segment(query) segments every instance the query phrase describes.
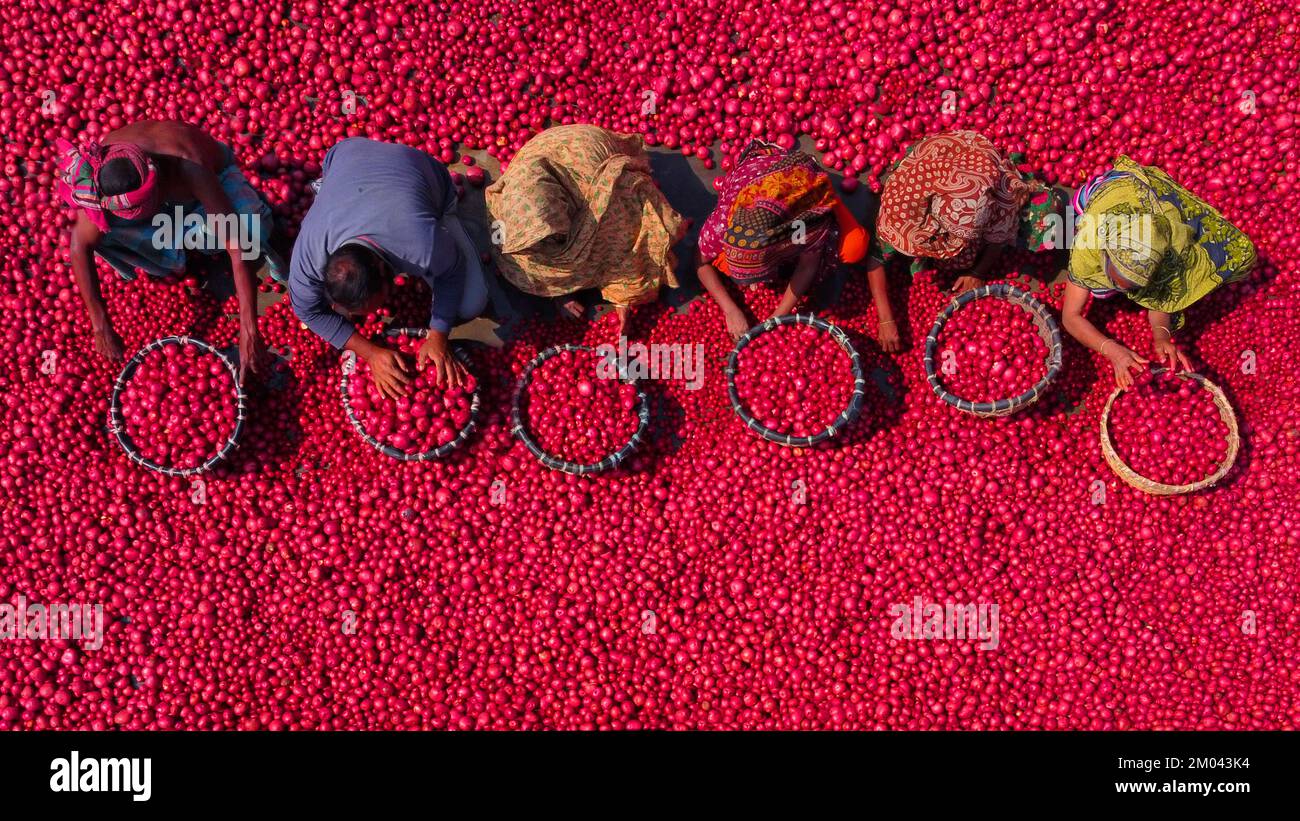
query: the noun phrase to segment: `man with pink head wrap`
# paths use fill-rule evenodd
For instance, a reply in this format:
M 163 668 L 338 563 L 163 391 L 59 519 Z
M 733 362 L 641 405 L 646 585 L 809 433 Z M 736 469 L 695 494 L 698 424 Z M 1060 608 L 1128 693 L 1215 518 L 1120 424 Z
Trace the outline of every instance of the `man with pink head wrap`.
M 123 358 L 122 341 L 111 325 L 97 277 L 94 258 L 98 254 L 125 278 L 133 278 L 138 268 L 157 278 L 183 275 L 187 264 L 186 250 L 230 254 L 240 317 L 239 343 L 241 378 L 248 369 L 256 372 L 263 345 L 256 324 L 256 283 L 251 262 L 263 254 L 275 274 L 283 264 L 263 241 L 270 231 L 270 208 L 240 173 L 230 149 L 195 126 L 177 122 L 141 121 L 111 132 L 98 143 L 80 147 L 58 140 L 58 195 L 77 213 L 70 237 L 71 265 L 91 322 L 96 350 L 112 360 Z M 238 225 L 240 230 L 213 230 Z

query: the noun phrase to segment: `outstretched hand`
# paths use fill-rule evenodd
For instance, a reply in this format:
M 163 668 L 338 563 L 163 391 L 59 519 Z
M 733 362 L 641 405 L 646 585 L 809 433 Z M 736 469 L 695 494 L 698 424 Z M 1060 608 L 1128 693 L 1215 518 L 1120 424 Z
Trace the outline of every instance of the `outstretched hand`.
M 1125 389 L 1131 388 L 1134 384 L 1133 377 L 1135 373 L 1140 374 L 1144 367 L 1148 365 L 1149 361 L 1122 345 L 1116 345 L 1114 350 L 1108 355 L 1115 372 L 1116 382 L 1119 387 Z
M 452 353 L 445 334 L 430 332 L 420 347 L 417 356 L 417 368 L 422 371 L 431 365 L 435 370 L 435 377 L 438 385 L 456 387 L 466 384 L 468 380 L 468 374 L 463 366 Z
M 262 369 L 262 359 L 266 350 L 264 342 L 255 323 L 241 323 L 239 338 L 239 381 L 242 387 L 247 373 L 260 374 Z
M 411 380 L 410 367 L 405 356 L 400 352 L 384 347 L 378 347 L 367 359 L 373 380 L 381 395 L 394 400 L 406 394 L 406 384 Z
M 94 331 L 94 347 L 97 352 L 111 361 L 119 361 L 123 359 L 124 351 L 123 341 L 110 324 L 105 324 L 104 326 Z

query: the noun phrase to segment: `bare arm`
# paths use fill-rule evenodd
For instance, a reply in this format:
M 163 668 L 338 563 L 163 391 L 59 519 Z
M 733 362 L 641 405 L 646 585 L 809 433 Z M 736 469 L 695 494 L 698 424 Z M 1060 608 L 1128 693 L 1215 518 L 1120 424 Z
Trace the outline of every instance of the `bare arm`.
M 374 343 L 355 331 L 354 330 L 347 340 L 343 347 L 344 350 L 352 352 L 363 359 L 369 361 L 374 354 L 384 349 L 383 347 Z
M 240 374 L 241 382 L 246 371 L 257 373 L 260 369 L 258 359 L 263 348 L 257 325 L 257 294 L 253 271 L 240 246 L 238 231 L 225 231 L 223 237 L 226 250 L 230 258 L 239 309 L 240 327 L 239 341 L 240 351 Z M 235 222 L 227 222 L 228 225 L 239 225 L 238 220 L 246 218 L 237 213 L 215 174 L 206 168 L 190 161 L 181 161 L 182 176 L 190 182 L 192 189 L 209 217 L 234 218 Z M 259 239 L 265 233 L 259 230 L 256 235 Z M 261 251 L 255 248 L 253 254 Z
M 1155 358 L 1171 370 L 1177 370 L 1180 363 L 1185 370 L 1192 370 L 1190 362 L 1186 355 L 1180 350 L 1174 341 L 1172 329 L 1172 315 L 1166 312 L 1148 310 L 1148 317 L 1152 332 L 1152 346 L 1156 356 Z
M 1101 353 L 1109 359 L 1114 369 L 1117 385 L 1124 388 L 1131 387 L 1133 372 L 1139 372 L 1148 361 L 1097 329 L 1084 315 L 1089 293 L 1082 287 L 1070 282 L 1066 286 L 1062 309 L 1063 324 L 1067 332 L 1086 347 Z
M 744 312 L 731 296 L 717 269 L 712 264 L 702 263 L 697 267 L 697 274 L 701 283 L 723 312 L 729 333 L 737 339 L 749 329 L 749 322 Z
M 110 321 L 100 287 L 93 256 L 95 250 L 102 238 L 102 232 L 80 211 L 70 234 L 70 259 L 75 281 L 85 304 L 93 335 L 96 350 L 111 360 L 120 360 L 123 355 L 122 341 L 113 328 Z
M 1109 339 L 1090 322 L 1084 314 L 1089 294 L 1087 290 L 1071 282 L 1066 284 L 1062 308 L 1063 324 L 1068 333 L 1087 348 L 1098 350 Z
M 883 265 L 875 264 L 867 272 L 868 285 L 877 313 L 879 329 L 879 339 L 882 349 L 889 353 L 901 350 L 901 339 L 888 294 L 886 271 Z
M 805 252 L 799 256 L 795 270 L 786 289 L 773 314 L 777 316 L 788 314 L 794 311 L 798 303 L 807 293 L 811 287 L 819 271 L 821 263 L 821 254 L 817 252 Z

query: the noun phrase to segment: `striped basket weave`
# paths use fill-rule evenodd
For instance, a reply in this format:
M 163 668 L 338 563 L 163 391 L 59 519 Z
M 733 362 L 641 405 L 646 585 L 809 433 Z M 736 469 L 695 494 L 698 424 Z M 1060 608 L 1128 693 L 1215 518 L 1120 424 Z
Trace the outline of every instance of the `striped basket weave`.
M 1005 283 L 991 283 L 964 292 L 956 297 L 940 312 L 925 341 L 924 368 L 930 386 L 943 402 L 959 410 L 982 417 L 995 417 L 1008 415 L 1024 409 L 1038 401 L 1057 377 L 1062 366 L 1063 345 L 1060 327 L 1049 309 L 1024 289 Z M 1030 317 L 1049 351 L 1045 375 L 1026 392 L 1016 397 L 988 402 L 974 402 L 955 395 L 944 387 L 935 362 L 940 353 L 938 349 L 939 337 L 948 320 L 965 305 L 982 298 L 1003 299 L 1023 309 Z
M 533 372 L 551 358 L 567 351 L 586 351 L 595 356 L 602 355 L 589 346 L 567 344 L 551 347 L 541 352 L 527 365 L 517 382 L 512 400 L 512 433 L 542 464 L 551 469 L 577 475 L 593 474 L 613 469 L 625 461 L 643 441 L 649 426 L 649 406 L 648 399 L 643 389 L 637 386 L 637 406 L 638 426 L 628 441 L 617 450 L 598 462 L 583 464 L 567 461 L 548 453 L 533 439 L 526 426 L 522 406 L 523 398 L 531 382 Z M 635 380 L 628 378 L 626 373 L 620 368 L 620 378 L 625 382 L 635 384 Z
M 860 356 L 842 329 L 811 313 L 784 315 L 767 319 L 744 334 L 737 342 L 729 356 L 725 370 L 729 400 L 732 408 L 750 431 L 767 440 L 788 447 L 808 447 L 835 437 L 856 421 L 861 414 L 865 395 L 866 380 Z M 790 325 L 806 325 L 828 335 L 848 357 L 854 381 L 852 394 L 846 408 L 824 429 L 810 436 L 794 436 L 769 429 L 761 424 L 742 403 L 735 382 L 741 352 L 758 337 L 777 328 Z
M 229 357 L 205 341 L 187 336 L 167 336 L 149 343 L 128 360 L 113 386 L 110 399 L 108 425 L 110 432 L 130 459 L 145 468 L 171 476 L 181 477 L 207 472 L 230 456 L 237 446 L 238 440 L 244 428 L 247 396 L 239 381 L 237 368 Z M 215 454 L 199 465 L 189 468 L 176 468 L 160 464 L 143 456 L 127 434 L 121 406 L 122 393 L 140 365 L 149 354 L 171 344 L 193 347 L 218 359 L 229 373 L 236 388 L 237 404 L 235 425 L 228 439 Z

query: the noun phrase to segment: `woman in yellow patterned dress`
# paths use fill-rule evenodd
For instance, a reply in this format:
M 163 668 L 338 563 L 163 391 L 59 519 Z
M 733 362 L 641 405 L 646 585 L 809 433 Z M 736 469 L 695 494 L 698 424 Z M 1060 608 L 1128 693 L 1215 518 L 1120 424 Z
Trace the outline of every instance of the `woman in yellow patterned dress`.
M 597 288 L 618 312 L 622 334 L 631 306 L 655 300 L 661 286 L 677 287 L 672 246 L 683 236 L 685 225 L 652 180 L 649 157 L 639 136 L 621 134 L 591 125 L 562 125 L 545 130 L 528 141 L 486 193 L 494 262 L 504 277 L 523 292 L 556 299 L 563 311 L 576 318 L 582 307 L 571 296 L 582 289 Z
M 1222 285 L 1245 278 L 1255 263 L 1256 251 L 1252 241 L 1211 206 L 1175 182 L 1159 168 L 1140 165 L 1121 155 L 1112 169 L 1076 191 L 1073 206 L 1080 217 L 1070 257 L 1069 279 L 1063 305 L 1063 325 L 1082 344 L 1105 355 L 1112 362 L 1118 386 L 1131 387 L 1133 374 L 1149 361 L 1101 332 L 1085 318 L 1088 297 L 1107 298 L 1120 292 L 1147 309 L 1155 358 L 1173 369 L 1191 365 L 1173 339 L 1173 332 L 1183 324 L 1182 311 Z

